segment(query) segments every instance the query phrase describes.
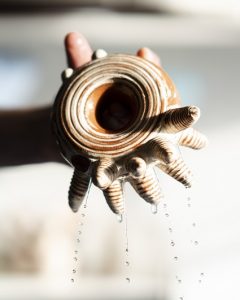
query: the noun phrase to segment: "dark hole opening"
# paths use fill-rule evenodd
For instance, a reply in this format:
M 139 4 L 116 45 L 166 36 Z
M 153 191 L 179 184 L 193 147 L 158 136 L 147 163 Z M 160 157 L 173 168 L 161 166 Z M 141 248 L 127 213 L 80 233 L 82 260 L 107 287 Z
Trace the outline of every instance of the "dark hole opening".
M 137 105 L 135 97 L 130 89 L 125 87 L 121 85 L 113 85 L 106 89 L 100 97 L 96 109 L 96 119 L 100 126 L 109 131 L 118 131 L 122 130 L 126 128 L 132 124 L 136 117 L 137 111 Z
M 138 101 L 136 95 L 130 87 L 120 83 L 115 83 L 113 84 L 106 84 L 99 87 L 92 93 L 89 100 L 90 100 L 94 107 L 93 112 L 94 116 L 90 117 L 91 121 L 94 123 L 95 127 L 97 126 L 101 131 L 101 128 L 108 132 L 118 132 L 123 130 L 129 127 L 136 119 L 138 113 L 139 107 Z

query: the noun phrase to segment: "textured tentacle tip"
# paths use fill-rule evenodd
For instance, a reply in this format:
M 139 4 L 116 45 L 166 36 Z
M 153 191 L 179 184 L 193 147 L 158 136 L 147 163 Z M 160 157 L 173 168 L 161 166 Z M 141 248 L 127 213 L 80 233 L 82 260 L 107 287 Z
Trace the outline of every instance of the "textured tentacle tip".
M 176 147 L 171 141 L 164 137 L 158 136 L 158 137 L 151 140 L 144 145 L 143 150 L 151 159 L 168 164 L 174 161 L 178 158 L 179 154 L 179 153 L 176 148 Z
M 136 178 L 141 178 L 145 175 L 147 167 L 145 160 L 139 157 L 133 157 L 127 161 L 125 165 L 126 170 L 129 174 L 131 177 Z
M 189 128 L 179 133 L 178 141 L 177 141 L 180 146 L 183 146 L 191 148 L 197 150 L 204 148 L 206 146 L 207 146 L 208 141 L 206 137 L 202 134 L 196 130 L 192 128 Z
M 90 177 L 86 174 L 80 171 L 76 168 L 75 167 L 74 173 L 72 178 L 68 195 L 69 205 L 73 212 L 77 213 L 90 187 L 91 183 Z
M 113 212 L 114 213 L 118 215 L 123 215 L 124 211 L 124 199 L 122 183 L 119 179 L 117 179 L 107 188 L 104 190 L 103 191 L 106 201 L 110 208 Z
M 188 128 L 192 125 L 199 119 L 200 115 L 200 110 L 198 107 L 194 106 L 184 106 L 186 107 L 181 107 L 168 110 L 162 114 L 161 115 L 161 131 L 167 133 L 176 133 Z
M 157 178 L 154 170 L 152 166 L 149 166 L 146 171 L 144 177 L 140 178 L 132 178 L 130 179 L 130 183 L 135 190 L 141 198 L 142 198 L 147 202 L 154 205 L 157 205 L 160 201 L 162 197 L 162 192 Z
M 98 187 L 103 190 L 107 189 L 113 182 L 114 180 L 118 178 L 118 169 L 115 163 L 112 159 L 108 158 L 103 158 L 96 162 L 94 167 L 93 170 L 93 183 Z
M 200 109 L 196 106 L 189 106 L 189 114 L 195 122 L 196 121 L 200 118 Z

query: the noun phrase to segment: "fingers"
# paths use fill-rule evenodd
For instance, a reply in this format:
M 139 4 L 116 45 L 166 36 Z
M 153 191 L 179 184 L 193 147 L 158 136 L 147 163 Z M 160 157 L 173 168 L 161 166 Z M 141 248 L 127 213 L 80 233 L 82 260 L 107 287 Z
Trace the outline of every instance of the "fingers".
M 65 40 L 65 46 L 68 64 L 73 69 L 77 68 L 90 61 L 92 56 L 93 51 L 92 50 L 88 42 L 85 37 L 81 34 L 77 32 L 71 32 L 66 35 Z M 158 55 L 148 48 L 145 47 L 140 49 L 137 52 L 137 56 L 141 57 L 159 66 L 161 65 L 160 59 L 159 59 Z
M 69 67 L 73 68 L 73 69 L 77 68 L 90 61 L 91 59 L 92 54 L 92 50 L 88 42 L 85 37 L 81 34 L 77 32 L 71 32 L 66 35 L 65 40 L 65 46 L 68 63 Z
M 145 47 L 140 49 L 137 52 L 137 56 L 138 56 L 147 60 L 148 60 L 153 63 L 157 65 L 157 66 L 161 66 L 161 62 L 159 57 L 158 56 L 158 55 L 148 48 Z

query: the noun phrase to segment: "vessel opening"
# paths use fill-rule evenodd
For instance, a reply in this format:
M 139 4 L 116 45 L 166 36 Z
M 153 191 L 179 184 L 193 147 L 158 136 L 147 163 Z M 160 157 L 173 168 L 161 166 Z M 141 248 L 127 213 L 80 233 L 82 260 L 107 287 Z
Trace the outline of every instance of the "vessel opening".
M 139 112 L 139 102 L 136 93 L 133 88 L 121 82 L 114 82 L 102 85 L 96 88 L 91 94 L 88 99 L 86 104 L 86 108 L 85 112 L 88 118 L 89 124 L 99 131 L 107 133 L 113 133 L 120 132 L 125 130 L 133 124 L 137 117 Z

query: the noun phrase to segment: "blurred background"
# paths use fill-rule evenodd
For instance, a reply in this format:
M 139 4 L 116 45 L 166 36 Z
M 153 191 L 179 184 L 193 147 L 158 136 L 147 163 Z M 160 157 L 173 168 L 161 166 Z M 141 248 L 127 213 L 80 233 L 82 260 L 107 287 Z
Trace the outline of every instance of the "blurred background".
M 73 214 L 67 206 L 67 193 L 72 172 L 70 167 L 54 163 L 6 168 L 0 169 L 0 300 L 26 299 L 146 299 L 173 300 L 224 299 L 239 300 L 240 256 L 240 206 L 238 184 L 240 129 L 239 113 L 240 109 L 239 93 L 240 75 L 240 6 L 239 0 L 148 0 L 126 0 L 122 1 L 110 0 L 36 0 L 9 0 L 0 2 L 0 108 L 38 107 L 52 104 L 61 82 L 60 73 L 66 66 L 63 39 L 67 32 L 79 31 L 85 35 L 94 49 L 103 48 L 110 52 L 120 52 L 135 53 L 139 47 L 148 46 L 160 55 L 163 66 L 173 79 L 181 95 L 183 105 L 194 104 L 201 108 L 202 116 L 196 127 L 208 136 L 210 143 L 206 149 L 199 151 L 183 150 L 182 154 L 195 175 L 195 184 L 189 192 L 170 178 L 158 172 L 160 182 L 165 193 L 165 201 L 159 205 L 158 214 L 152 215 L 150 207 L 127 186 L 125 192 L 128 214 L 128 232 L 129 254 L 126 259 L 126 221 L 120 224 L 109 210 L 101 193 L 93 186 L 90 192 L 87 206 L 78 214 Z M 127 258 L 130 263 L 129 268 L 124 264 Z M 83 231 L 78 244 L 79 230 Z

